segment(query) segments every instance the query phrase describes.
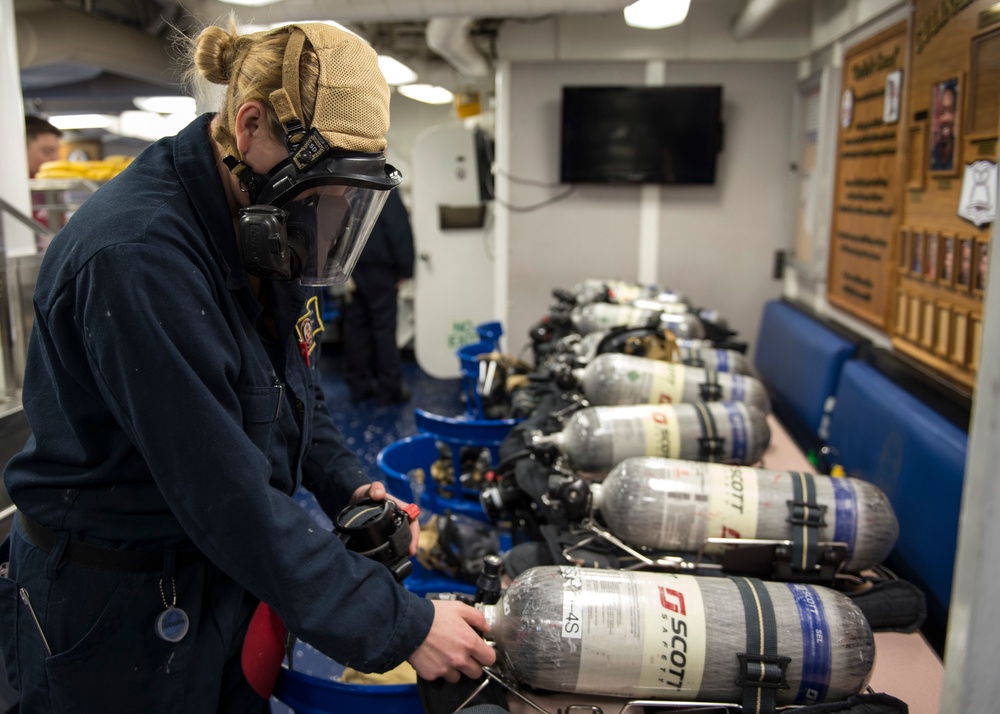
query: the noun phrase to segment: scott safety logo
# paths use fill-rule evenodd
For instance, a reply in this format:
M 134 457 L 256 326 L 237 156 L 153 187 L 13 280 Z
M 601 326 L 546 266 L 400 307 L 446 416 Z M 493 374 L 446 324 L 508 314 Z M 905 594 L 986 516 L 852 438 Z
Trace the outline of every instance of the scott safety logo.
M 672 589 L 660 586 L 658 587 L 661 605 L 666 609 L 681 615 L 686 615 L 686 611 L 683 593 Z
M 309 358 L 316 346 L 315 336 L 325 329 L 321 317 L 318 297 L 314 296 L 306 300 L 306 312 L 296 321 L 295 328 L 300 350 L 304 359 L 309 363 Z
M 688 661 L 688 626 L 685 619 L 686 611 L 684 595 L 679 591 L 658 585 L 660 603 L 664 609 L 676 615 L 669 615 L 665 612 L 661 614 L 661 645 L 663 649 L 659 657 L 659 684 L 679 690 L 683 689 Z

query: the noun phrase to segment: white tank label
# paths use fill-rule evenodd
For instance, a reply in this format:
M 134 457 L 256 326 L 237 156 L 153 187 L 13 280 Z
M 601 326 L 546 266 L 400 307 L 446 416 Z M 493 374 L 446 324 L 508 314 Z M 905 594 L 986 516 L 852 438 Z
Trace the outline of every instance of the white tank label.
M 651 383 L 647 396 L 648 403 L 655 404 L 673 404 L 683 400 L 685 377 L 685 370 L 683 366 L 675 363 L 657 362 L 651 378 Z
M 643 408 L 633 417 L 608 420 L 606 427 L 611 433 L 612 460 L 614 465 L 629 457 L 644 456 L 660 456 L 674 458 L 680 455 L 680 429 L 673 407 L 665 406 L 648 412 Z
M 668 458 L 679 458 L 681 451 L 681 438 L 679 424 L 674 409 L 667 407 L 652 410 L 642 416 L 644 444 L 640 450 L 629 453 L 616 460 L 616 463 L 630 456 L 654 456 Z M 619 450 L 616 444 L 613 453 L 617 454 Z
M 632 306 L 603 303 L 598 303 L 593 305 L 592 317 L 599 328 L 603 329 L 620 325 L 630 326 L 641 324 L 646 320 L 647 312 Z
M 585 572 L 586 592 L 585 604 L 579 612 L 581 632 L 581 657 L 577 687 L 589 691 L 616 692 L 626 696 L 653 696 L 686 700 L 694 699 L 700 689 L 705 665 L 706 635 L 704 607 L 699 586 L 693 577 L 631 572 L 624 579 L 619 572 L 610 577 L 597 571 Z M 625 678 L 637 683 L 623 690 L 622 683 Z M 575 599 L 564 591 L 564 599 Z
M 755 538 L 757 534 L 759 503 L 758 474 L 755 469 L 716 464 L 712 464 L 708 466 L 709 472 L 709 518 L 708 537 L 733 538 Z
M 665 478 L 661 482 L 651 477 L 648 481 L 650 488 L 664 494 L 664 506 L 661 510 L 659 548 L 697 551 L 708 536 L 709 505 L 707 464 L 689 461 L 674 461 L 664 472 Z

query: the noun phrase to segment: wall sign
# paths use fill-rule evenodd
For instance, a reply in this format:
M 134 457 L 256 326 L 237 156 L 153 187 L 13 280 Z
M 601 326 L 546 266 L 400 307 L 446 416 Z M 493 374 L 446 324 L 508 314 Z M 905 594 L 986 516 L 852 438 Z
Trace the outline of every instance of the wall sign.
M 900 224 L 899 203 L 902 178 L 900 165 L 904 123 L 899 121 L 903 104 L 904 59 L 906 55 L 906 24 L 901 23 L 847 51 L 844 59 L 837 158 L 837 175 L 828 271 L 827 297 L 831 303 L 878 327 L 885 327 L 890 309 L 889 301 L 893 275 L 894 237 Z M 922 252 L 918 259 L 923 266 Z

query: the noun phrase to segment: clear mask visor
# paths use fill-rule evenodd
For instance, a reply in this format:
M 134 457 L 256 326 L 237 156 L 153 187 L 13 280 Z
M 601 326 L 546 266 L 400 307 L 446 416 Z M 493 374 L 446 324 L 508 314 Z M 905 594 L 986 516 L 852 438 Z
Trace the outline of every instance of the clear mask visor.
M 325 286 L 347 282 L 389 194 L 387 190 L 341 185 L 323 185 L 304 190 L 293 199 L 279 206 L 289 213 L 286 225 L 289 242 L 298 244 L 303 264 L 302 271 L 298 282 L 304 285 Z

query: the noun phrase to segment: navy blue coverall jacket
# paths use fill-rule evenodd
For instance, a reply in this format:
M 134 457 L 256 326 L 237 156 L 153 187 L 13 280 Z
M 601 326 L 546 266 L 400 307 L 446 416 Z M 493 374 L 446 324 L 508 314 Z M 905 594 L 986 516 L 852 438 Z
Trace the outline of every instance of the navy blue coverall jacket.
M 293 633 L 343 664 L 367 671 L 388 670 L 410 655 L 427 636 L 433 617 L 432 603 L 402 589 L 383 566 L 346 550 L 336 536 L 318 527 L 291 496 L 301 484 L 311 491 L 328 514 L 335 514 L 367 479 L 331 419 L 319 385 L 317 332 L 322 328 L 315 294 L 300 286 L 262 281 L 260 300 L 252 292 L 239 257 L 232 220 L 209 140 L 209 115 L 203 115 L 175 137 L 158 141 L 85 203 L 52 243 L 40 267 L 24 388 L 24 406 L 33 436 L 4 472 L 5 485 L 18 508 L 38 522 L 70 539 L 117 549 L 201 551 L 212 571 L 194 582 L 177 572 L 178 603 L 196 620 L 207 611 L 221 623 L 225 607 L 248 609 L 240 597 L 214 595 L 212 589 L 242 588 L 272 606 Z M 68 602 L 56 602 L 57 582 L 81 568 L 18 556 L 17 531 L 12 541 L 11 578 L 36 588 L 30 595 L 45 628 L 59 628 L 61 606 L 77 610 L 67 621 L 104 618 L 115 602 L 89 603 L 87 592 L 63 593 Z M 116 626 L 135 630 L 128 646 L 159 648 L 149 655 L 120 652 L 131 663 L 161 670 L 201 667 L 196 651 L 185 666 L 184 647 L 199 647 L 193 634 L 176 645 L 157 639 L 151 621 L 130 622 L 118 611 Z M 94 649 L 87 623 L 77 644 L 58 631 L 46 631 L 54 654 L 45 661 L 49 686 L 56 686 L 58 659 Z M 129 585 L 155 615 L 171 595 L 170 580 L 161 599 L 157 576 Z M 17 642 L 22 681 L 39 638 L 21 622 Z M 262 301 L 273 314 L 279 341 L 265 338 Z M 163 711 L 203 711 L 196 703 L 178 699 Z M 98 576 L 97 571 L 80 574 L 80 587 Z

